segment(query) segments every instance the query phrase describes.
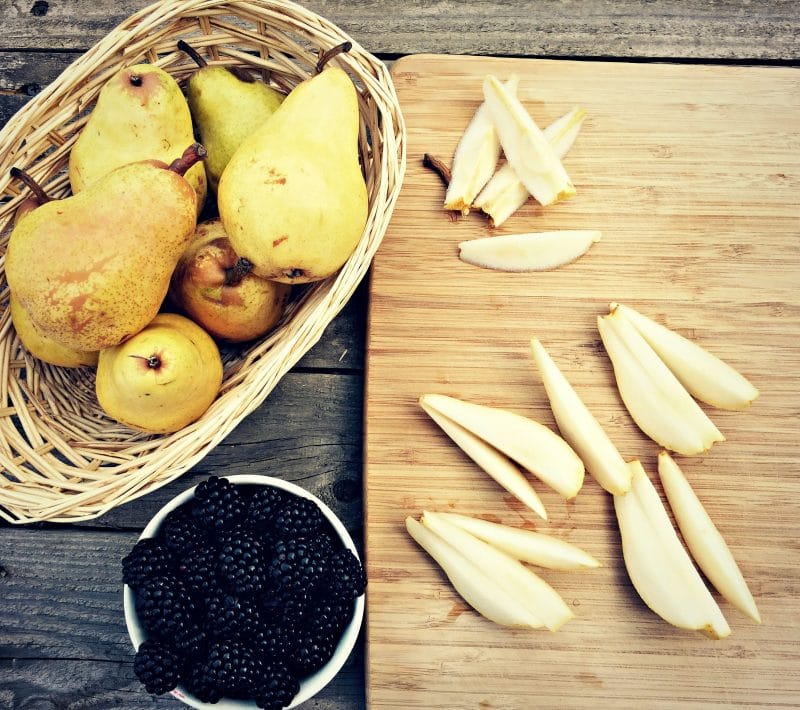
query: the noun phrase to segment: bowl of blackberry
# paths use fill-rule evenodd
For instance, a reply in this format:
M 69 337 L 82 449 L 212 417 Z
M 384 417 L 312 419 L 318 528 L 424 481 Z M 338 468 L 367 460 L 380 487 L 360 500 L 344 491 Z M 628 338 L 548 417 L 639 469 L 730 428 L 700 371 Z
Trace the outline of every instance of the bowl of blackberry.
M 317 694 L 338 673 L 353 649 L 363 620 L 366 577 L 354 544 L 343 524 L 325 504 L 297 485 L 275 478 L 257 475 L 238 475 L 225 478 L 212 476 L 174 498 L 155 515 L 122 563 L 125 621 L 135 650 L 134 672 L 149 694 L 170 694 L 195 708 L 293 708 Z

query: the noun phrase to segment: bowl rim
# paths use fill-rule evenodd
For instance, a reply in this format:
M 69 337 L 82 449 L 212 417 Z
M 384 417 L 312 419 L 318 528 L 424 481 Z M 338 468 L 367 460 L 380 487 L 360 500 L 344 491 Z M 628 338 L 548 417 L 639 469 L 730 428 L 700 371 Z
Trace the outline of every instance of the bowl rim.
M 337 675 L 351 654 L 359 635 L 364 616 L 366 593 L 355 599 L 353 617 L 342 633 L 333 656 L 323 667 L 301 681 L 299 690 L 286 710 L 294 708 L 315 696 Z M 298 496 L 314 501 L 346 547 L 361 561 L 359 553 L 351 536 L 337 515 L 319 498 L 297 484 L 270 476 L 258 474 L 236 474 L 228 476 L 218 476 L 238 485 L 256 485 L 276 487 Z M 201 702 L 181 685 L 169 693 L 190 707 L 206 710 L 252 710 L 257 708 L 255 701 L 247 701 L 225 698 L 214 704 Z M 177 495 L 160 508 L 150 520 L 136 541 L 155 537 L 166 516 L 173 510 L 194 497 L 197 484 Z M 133 591 L 127 584 L 123 584 L 123 611 L 128 634 L 135 651 L 146 637 L 136 614 Z

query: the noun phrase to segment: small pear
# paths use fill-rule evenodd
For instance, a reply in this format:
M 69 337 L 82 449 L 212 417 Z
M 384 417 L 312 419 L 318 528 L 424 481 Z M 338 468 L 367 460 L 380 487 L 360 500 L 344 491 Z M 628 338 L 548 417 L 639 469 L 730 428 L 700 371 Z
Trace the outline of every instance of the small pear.
M 144 161 L 117 168 L 80 193 L 61 200 L 50 200 L 23 215 L 12 230 L 6 254 L 5 270 L 10 292 L 29 316 L 38 333 L 69 349 L 90 352 L 113 346 L 141 330 L 156 315 L 167 292 L 170 278 L 179 258 L 190 243 L 196 224 L 195 192 L 182 174 L 205 153 L 196 143 L 170 166 L 157 161 Z
M 298 85 L 269 119 L 242 143 L 228 164 L 219 183 L 218 200 L 220 215 L 234 250 L 253 264 L 255 273 L 264 278 L 289 283 L 305 283 L 321 280 L 335 273 L 354 251 L 364 231 L 368 213 L 368 195 L 359 160 L 359 108 L 357 91 L 348 74 L 338 67 L 329 67 Z
M 156 66 L 147 63 L 121 69 L 102 88 L 95 106 L 70 153 L 69 175 L 72 192 L 77 194 L 114 169 L 126 164 L 146 160 L 159 160 L 168 164 L 180 157 L 186 146 L 194 142 L 194 132 L 189 107 L 180 87 L 172 76 Z M 198 163 L 187 172 L 186 178 L 197 193 L 197 214 L 204 205 L 207 190 L 205 169 L 203 163 Z
M 210 66 L 189 43 L 180 40 L 177 47 L 186 53 L 201 67 L 188 80 L 186 94 L 191 113 L 199 130 L 201 140 L 208 152 L 205 168 L 210 188 L 215 192 L 224 169 L 241 142 L 251 134 L 269 118 L 283 101 L 283 95 L 263 82 L 254 80 L 247 72 L 237 67 Z

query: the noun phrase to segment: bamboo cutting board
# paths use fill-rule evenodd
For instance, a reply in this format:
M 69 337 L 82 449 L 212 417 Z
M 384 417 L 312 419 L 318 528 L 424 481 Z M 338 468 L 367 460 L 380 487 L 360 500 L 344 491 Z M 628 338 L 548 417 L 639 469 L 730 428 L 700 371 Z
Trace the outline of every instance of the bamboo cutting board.
M 368 567 L 367 692 L 371 708 L 639 708 L 742 705 L 800 707 L 800 393 L 800 73 L 797 69 L 723 67 L 418 56 L 398 61 L 392 71 L 408 127 L 409 167 L 393 220 L 374 262 L 371 284 L 365 427 L 366 550 Z M 759 606 L 764 624 L 756 625 L 715 594 L 734 632 L 727 640 L 716 641 L 666 625 L 643 605 L 625 574 L 611 498 L 588 476 L 580 495 L 568 503 L 535 482 L 550 515 L 546 523 L 516 502 L 461 453 L 416 404 L 420 393 L 437 392 L 512 410 L 555 427 L 543 388 L 529 356 L 529 338 L 538 336 L 626 458 L 639 457 L 655 482 L 657 446 L 640 433 L 622 405 L 594 323 L 613 300 L 625 303 L 701 343 L 746 374 L 762 393 L 747 412 L 725 412 L 704 407 L 728 439 L 703 456 L 676 458 L 737 558 Z M 460 135 L 481 100 L 482 77 L 489 72 L 505 80 L 513 71 L 521 76 L 519 96 L 542 127 L 578 103 L 588 110 L 588 120 L 564 163 L 579 192 L 573 200 L 543 209 L 530 202 L 496 233 L 586 228 L 601 229 L 604 238 L 576 263 L 547 273 L 511 274 L 488 271 L 461 263 L 457 243 L 491 233 L 483 216 L 474 213 L 453 222 L 441 208 L 444 187 L 419 163 L 424 151 L 450 160 Z M 574 609 L 577 617 L 557 633 L 513 630 L 493 625 L 465 606 L 436 565 L 405 533 L 404 518 L 428 510 L 450 510 L 551 533 L 585 548 L 602 562 L 602 569 L 579 573 L 541 572 Z

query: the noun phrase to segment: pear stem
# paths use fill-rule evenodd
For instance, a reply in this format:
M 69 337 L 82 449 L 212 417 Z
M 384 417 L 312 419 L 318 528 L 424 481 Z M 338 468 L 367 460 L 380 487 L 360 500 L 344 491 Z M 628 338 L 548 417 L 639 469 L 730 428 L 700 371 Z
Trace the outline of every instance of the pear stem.
M 156 355 L 145 356 L 139 355 L 130 355 L 129 357 L 140 359 L 146 361 L 148 368 L 152 369 L 156 369 L 161 366 L 161 362 L 160 358 Z
M 225 269 L 224 286 L 235 286 L 239 284 L 245 276 L 247 276 L 253 269 L 253 263 L 244 257 L 240 257 L 232 267 Z
M 183 153 L 181 157 L 176 159 L 169 165 L 168 169 L 182 176 L 196 163 L 203 159 L 207 156 L 207 151 L 205 147 L 199 143 L 194 143 L 187 148 Z
M 177 43 L 177 48 L 185 53 L 201 68 L 208 66 L 207 61 L 198 53 L 196 49 L 183 40 L 179 40 Z
M 327 63 L 340 54 L 349 52 L 352 48 L 352 42 L 346 41 L 327 50 L 321 54 L 315 66 L 313 74 L 314 75 L 321 73 Z
M 444 184 L 446 188 L 452 179 L 451 172 L 447 165 L 439 158 L 430 154 L 425 153 L 422 160 L 423 166 L 432 170 L 437 173 Z
M 32 192 L 36 201 L 41 205 L 53 200 L 34 179 L 26 172 L 13 166 L 10 170 L 10 174 L 13 179 L 17 179 L 24 183 Z

